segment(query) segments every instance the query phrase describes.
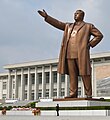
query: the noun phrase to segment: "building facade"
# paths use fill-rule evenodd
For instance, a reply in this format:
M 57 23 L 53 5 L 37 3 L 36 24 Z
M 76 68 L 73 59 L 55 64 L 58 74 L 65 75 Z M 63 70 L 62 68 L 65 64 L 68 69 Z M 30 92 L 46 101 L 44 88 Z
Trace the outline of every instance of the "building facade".
M 69 76 L 67 75 L 61 75 L 57 73 L 57 69 L 58 59 L 53 59 L 49 60 L 38 61 L 22 63 L 17 64 L 5 65 L 4 68 L 8 70 L 8 73 L 1 73 L 0 76 L 0 99 L 5 99 L 3 98 L 10 99 L 31 100 L 36 100 L 40 98 L 61 98 L 69 95 Z M 105 79 L 110 77 L 110 52 L 106 52 L 108 53 L 103 53 L 93 54 L 91 55 L 91 59 L 92 77 L 93 97 L 104 95 L 102 90 L 102 94 L 101 92 L 101 88 L 99 91 L 99 84 L 101 80 Z M 78 89 L 78 96 L 80 97 L 84 97 L 84 89 L 82 81 L 80 77 L 79 76 Z

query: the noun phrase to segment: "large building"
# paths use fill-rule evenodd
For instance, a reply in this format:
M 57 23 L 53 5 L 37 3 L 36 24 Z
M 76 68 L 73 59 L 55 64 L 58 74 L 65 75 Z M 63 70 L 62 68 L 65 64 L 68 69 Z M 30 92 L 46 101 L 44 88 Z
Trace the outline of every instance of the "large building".
M 0 76 L 0 99 L 5 99 L 3 98 L 10 99 L 29 100 L 36 100 L 40 98 L 38 97 L 45 98 L 59 98 L 70 95 L 69 94 L 69 76 L 65 75 L 61 75 L 57 73 L 57 69 L 58 59 L 53 59 L 49 60 L 46 60 L 30 62 L 21 63 L 17 64 L 6 65 L 3 67 L 9 71 L 6 73 L 1 73 Z M 101 86 L 101 80 L 105 80 L 110 77 L 110 52 L 105 52 L 107 53 L 103 53 L 93 54 L 91 56 L 91 60 L 92 76 L 93 97 L 99 96 L 106 95 L 106 96 L 110 94 L 109 93 L 110 89 L 107 89 L 106 94 L 103 94 L 104 91 L 103 90 Z M 84 90 L 82 81 L 79 77 L 78 94 L 79 97 L 84 97 Z

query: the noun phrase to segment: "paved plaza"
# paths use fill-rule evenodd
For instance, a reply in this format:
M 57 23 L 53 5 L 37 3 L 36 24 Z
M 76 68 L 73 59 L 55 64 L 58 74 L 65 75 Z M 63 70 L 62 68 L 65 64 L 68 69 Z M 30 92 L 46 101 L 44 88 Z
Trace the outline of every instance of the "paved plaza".
M 79 116 L 81 117 L 75 116 L 17 116 L 5 115 L 7 116 L 0 115 L 0 120 L 110 120 L 110 117 L 106 116 L 108 117 L 96 116 L 98 117 L 89 116 L 85 116 L 87 117 L 83 116 Z

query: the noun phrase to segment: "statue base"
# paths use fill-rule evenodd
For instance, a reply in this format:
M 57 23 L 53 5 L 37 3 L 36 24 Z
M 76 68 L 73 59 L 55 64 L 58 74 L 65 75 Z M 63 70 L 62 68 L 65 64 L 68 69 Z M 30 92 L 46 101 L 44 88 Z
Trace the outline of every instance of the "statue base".
M 44 99 L 37 103 L 36 106 L 37 107 L 56 107 L 56 106 L 58 103 L 60 107 L 82 107 L 97 106 L 110 106 L 110 102 L 105 101 L 102 99 L 88 98 L 61 98 L 57 99 Z
M 110 102 L 104 101 L 104 99 L 87 98 L 65 98 L 67 99 L 63 98 L 64 99 L 60 98 L 58 99 L 41 99 L 41 101 L 37 103 L 36 102 L 36 107 L 56 107 L 57 104 L 59 104 L 59 107 L 71 107 L 69 108 L 76 107 L 83 107 L 98 106 L 110 106 Z M 59 112 L 60 116 L 110 116 L 110 110 L 60 110 Z M 52 116 L 52 115 L 55 116 L 56 114 L 56 110 L 42 110 L 41 113 L 42 115 L 47 116 L 47 115 Z
M 106 101 L 103 99 L 91 98 L 55 98 L 57 99 L 53 99 L 53 101 L 72 101 L 81 100 L 79 101 L 84 100 L 99 101 Z

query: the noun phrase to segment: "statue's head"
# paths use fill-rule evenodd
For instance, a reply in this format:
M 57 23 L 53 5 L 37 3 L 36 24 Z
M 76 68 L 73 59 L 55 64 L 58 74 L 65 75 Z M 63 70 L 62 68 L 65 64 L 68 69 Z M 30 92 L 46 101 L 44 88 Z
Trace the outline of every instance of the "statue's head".
M 77 21 L 83 21 L 85 13 L 83 13 L 85 12 L 81 10 L 77 10 L 74 14 L 74 20 Z

